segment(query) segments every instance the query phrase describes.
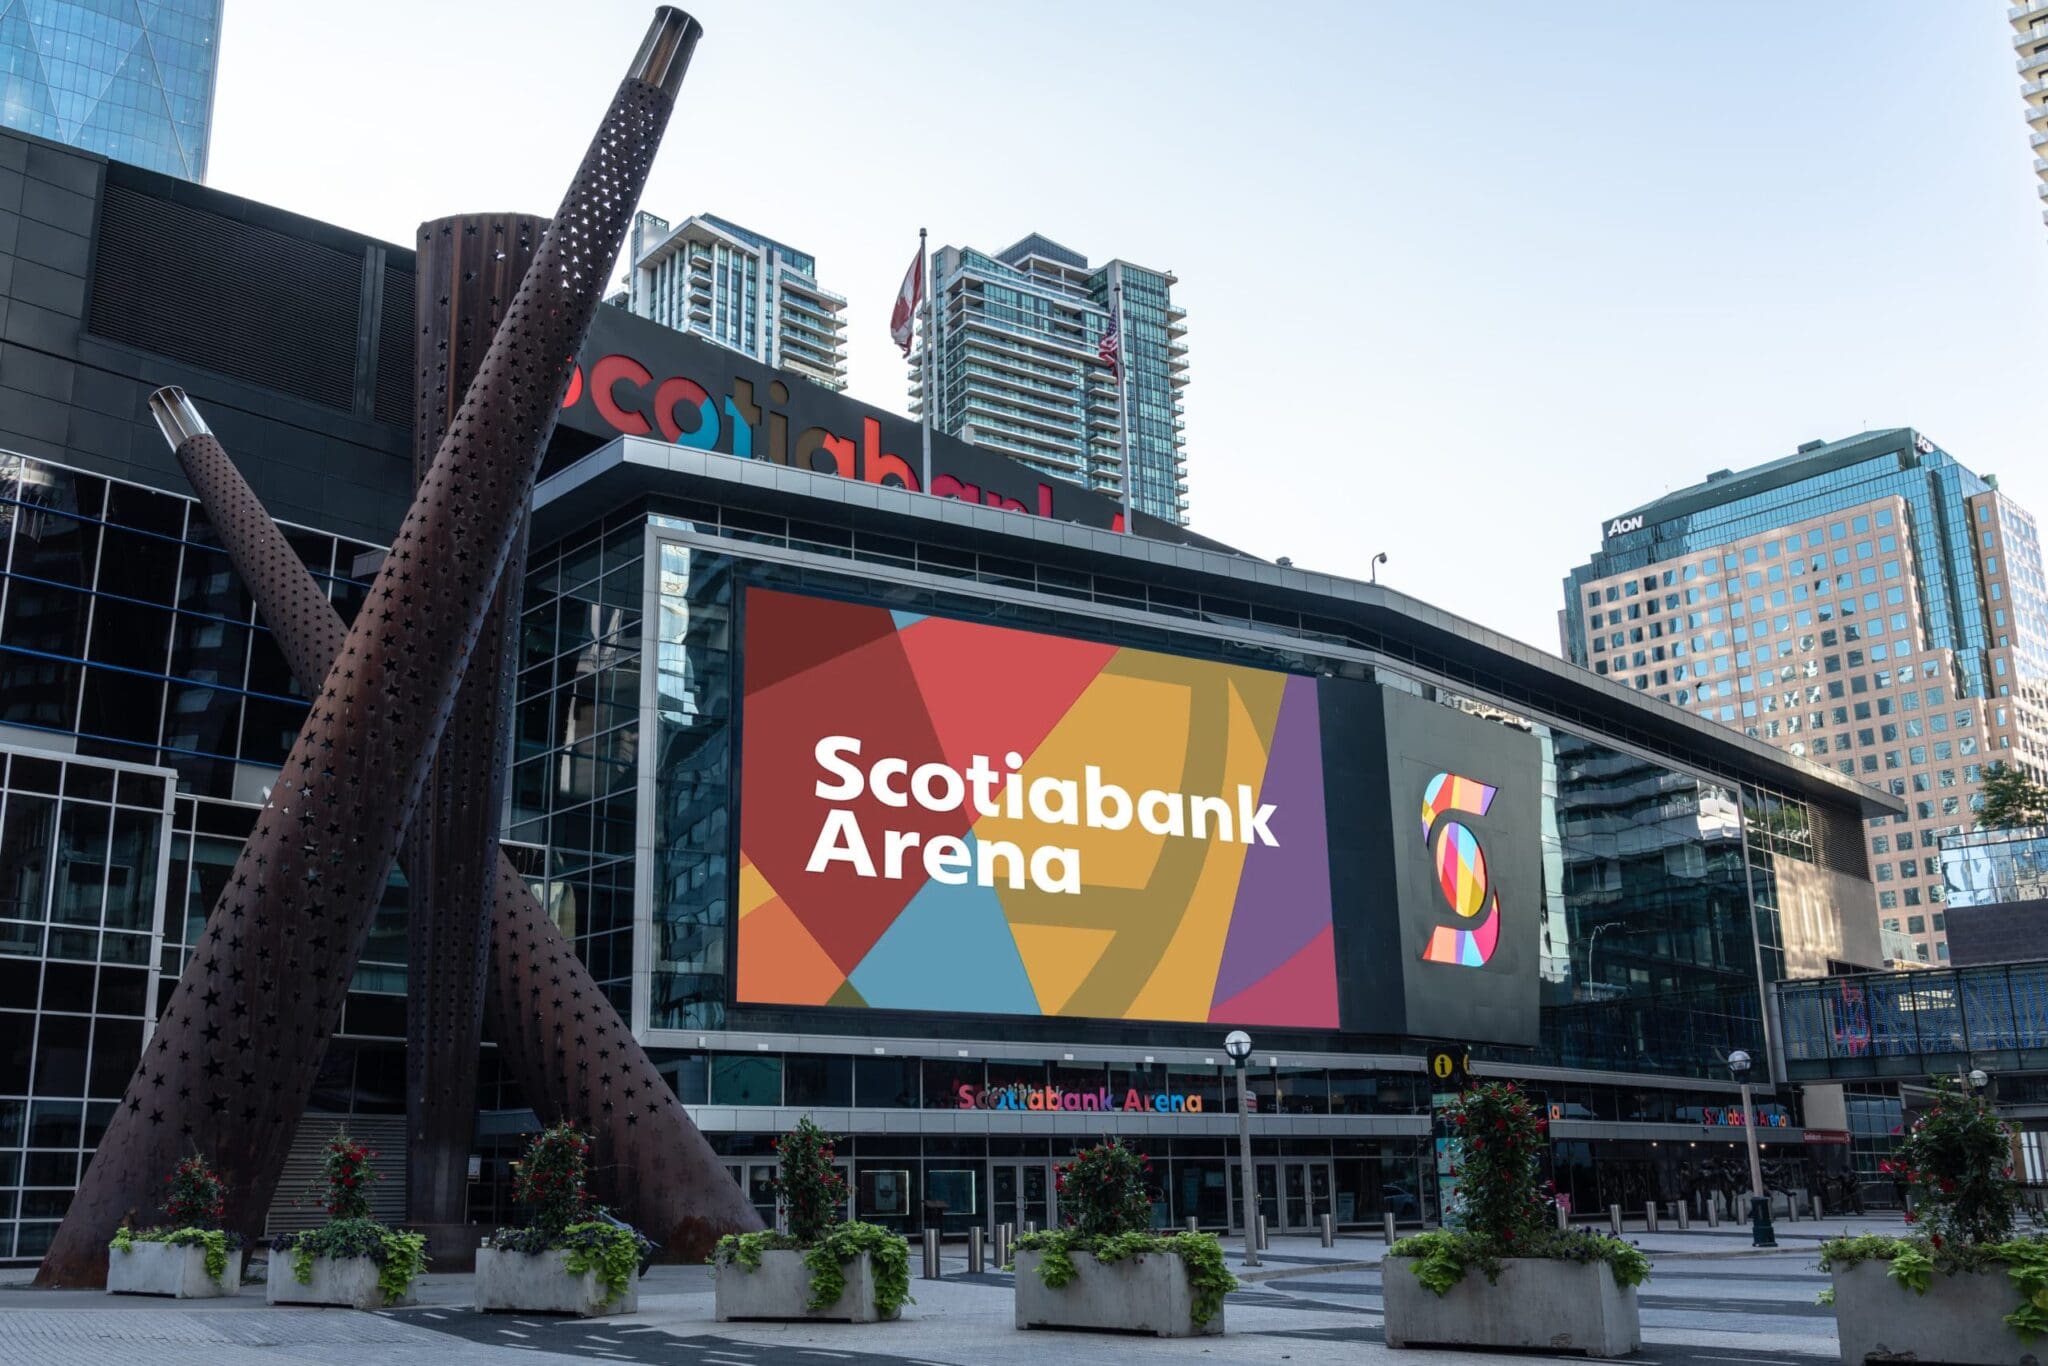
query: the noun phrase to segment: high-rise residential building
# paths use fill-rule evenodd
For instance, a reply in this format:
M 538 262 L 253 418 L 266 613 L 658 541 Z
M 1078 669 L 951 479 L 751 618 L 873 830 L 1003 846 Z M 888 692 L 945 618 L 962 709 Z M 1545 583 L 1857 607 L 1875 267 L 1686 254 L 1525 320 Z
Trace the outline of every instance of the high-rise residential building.
M 0 0 L 0 124 L 196 182 L 205 179 L 220 41 L 222 0 Z
M 1985 766 L 2000 759 L 2038 775 L 2048 771 L 2048 604 L 2037 524 L 1987 476 L 1979 476 L 1914 429 L 1892 429 L 1803 446 L 1793 455 L 1739 472 L 1727 470 L 1604 521 L 1599 552 L 1566 579 L 1560 641 L 1567 658 L 1624 684 L 1902 796 L 1906 814 L 1873 821 L 1866 832 L 1882 928 L 1906 935 L 1916 961 L 1948 960 L 1940 841 L 1972 827 Z
M 637 213 L 628 247 L 632 265 L 627 305 L 631 312 L 679 330 L 691 332 L 775 367 L 787 369 L 837 392 L 847 385 L 845 297 L 818 286 L 815 257 L 714 215 L 698 214 L 673 227 L 659 216 Z
M 2017 67 L 2034 156 L 2033 166 L 2040 181 L 2037 192 L 2041 199 L 2048 202 L 2048 0 L 2026 0 L 2020 4 L 2009 7 L 2007 13 L 2014 30 L 2013 46 L 2017 54 Z M 2048 222 L 2048 209 L 2044 209 L 2044 222 Z
M 936 322 L 934 425 L 937 429 L 1001 451 L 1049 476 L 1123 497 L 1128 469 L 1130 507 L 1185 524 L 1189 506 L 1181 391 L 1187 383 L 1186 311 L 1171 301 L 1175 275 L 1117 259 L 1092 268 L 1086 257 L 1034 232 L 996 255 L 950 245 L 934 252 L 932 269 Z M 1102 355 L 1102 342 L 1121 299 L 1121 382 Z M 922 349 L 912 356 L 912 411 L 923 416 Z

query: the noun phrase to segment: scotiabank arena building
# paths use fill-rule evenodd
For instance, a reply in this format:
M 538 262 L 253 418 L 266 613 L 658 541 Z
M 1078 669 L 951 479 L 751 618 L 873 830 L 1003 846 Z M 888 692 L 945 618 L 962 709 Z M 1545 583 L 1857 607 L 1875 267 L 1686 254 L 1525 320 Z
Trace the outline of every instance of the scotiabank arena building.
M 1124 1135 L 1152 1157 L 1159 1223 L 1240 1227 L 1229 1174 L 1238 1117 L 1224 1034 L 1251 1034 L 1250 1124 L 1262 1210 L 1276 1231 L 1434 1218 L 1444 1191 L 1430 1114 L 1457 1071 L 1519 1078 L 1549 1106 L 1556 1183 L 1581 1213 L 1742 1187 L 1744 1121 L 1764 1126 L 1770 1184 L 1803 1192 L 1854 1168 L 1860 1106 L 1838 1088 L 1778 1085 L 1771 983 L 1882 960 L 1858 823 L 1898 802 L 1389 590 L 1247 558 L 981 449 L 941 438 L 922 493 L 915 425 L 609 307 L 595 326 L 537 488 L 525 582 L 510 787 L 501 799 L 506 843 L 740 1182 L 772 1216 L 770 1139 L 806 1113 L 839 1135 L 857 1215 L 908 1231 L 1056 1220 L 1053 1163 L 1103 1134 Z M 417 294 L 413 251 L 11 133 L 0 139 L 0 1258 L 43 1252 L 306 706 L 145 408 L 157 385 L 182 384 L 346 614 L 410 499 Z M 395 1158 L 405 1150 L 406 891 L 394 874 L 292 1160 L 302 1171 L 341 1122 Z M 507 1162 L 534 1118 L 487 1058 L 471 1170 L 471 1216 L 486 1225 L 511 1215 Z M 1743 1115 L 1724 1059 L 1738 1047 L 1756 1056 L 1757 1112 Z M 288 1167 L 274 1224 L 315 1218 Z

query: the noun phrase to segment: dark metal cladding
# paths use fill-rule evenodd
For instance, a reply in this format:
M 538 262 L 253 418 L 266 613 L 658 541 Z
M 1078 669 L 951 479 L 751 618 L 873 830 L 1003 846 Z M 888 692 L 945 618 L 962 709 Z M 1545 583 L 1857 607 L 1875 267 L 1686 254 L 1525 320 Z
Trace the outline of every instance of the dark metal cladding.
M 408 876 L 407 1141 L 407 1214 L 413 1223 L 445 1227 L 465 1224 L 490 925 L 496 883 L 498 806 L 477 796 L 504 792 L 518 599 L 525 575 L 525 519 L 498 584 L 400 856 Z M 416 261 L 416 397 L 413 439 L 414 479 L 423 477 L 545 232 L 546 220 L 525 214 L 452 217 L 421 226 Z M 311 676 L 321 677 L 331 653 Z
M 576 1122 L 593 1135 L 592 1167 L 599 1198 L 654 1235 L 671 1254 L 690 1261 L 706 1255 L 720 1233 L 758 1229 L 759 1217 L 574 951 L 508 860 L 495 854 L 486 1027 L 526 1098 L 543 1120 Z M 275 635 L 296 678 L 318 678 L 347 635 L 341 618 L 180 391 L 163 390 L 151 400 L 168 438 L 187 431 L 176 453 L 233 563 Z M 173 424 L 163 416 L 167 408 L 190 414 Z
M 104 1284 L 108 1239 L 125 1212 L 156 1210 L 163 1177 L 185 1153 L 209 1157 L 229 1186 L 226 1228 L 257 1237 L 293 1132 L 338 1019 L 360 949 L 524 512 L 572 368 L 674 102 L 666 90 L 630 76 L 622 83 L 512 304 L 284 765 L 38 1272 L 40 1285 Z M 688 17 L 664 9 L 656 29 L 679 29 L 684 58 L 699 29 Z

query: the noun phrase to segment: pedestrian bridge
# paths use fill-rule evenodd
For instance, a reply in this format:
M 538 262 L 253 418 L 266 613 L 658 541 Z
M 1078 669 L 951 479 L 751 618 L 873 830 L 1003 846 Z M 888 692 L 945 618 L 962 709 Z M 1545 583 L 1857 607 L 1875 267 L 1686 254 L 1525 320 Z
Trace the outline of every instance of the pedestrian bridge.
M 1952 1075 L 1975 1067 L 1997 1072 L 2048 1071 L 2048 961 L 1871 973 L 1779 982 L 1774 991 L 1787 1080 L 1798 1081 L 1925 1077 L 1936 1073 Z

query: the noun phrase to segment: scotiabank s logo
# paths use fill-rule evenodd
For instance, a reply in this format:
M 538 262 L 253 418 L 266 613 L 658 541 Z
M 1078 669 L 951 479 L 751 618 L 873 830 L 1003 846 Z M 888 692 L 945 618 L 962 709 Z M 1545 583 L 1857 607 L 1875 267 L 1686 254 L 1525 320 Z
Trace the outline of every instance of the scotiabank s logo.
M 1492 805 L 1498 789 L 1474 779 L 1440 771 L 1425 786 L 1421 804 L 1421 836 L 1432 857 L 1436 882 L 1451 910 L 1465 922 L 1484 916 L 1470 928 L 1442 925 L 1435 927 L 1421 955 L 1423 961 L 1471 967 L 1483 967 L 1493 955 L 1499 939 L 1499 897 L 1490 885 L 1486 855 L 1475 833 L 1464 823 L 1449 817 L 1463 811 L 1483 816 Z

